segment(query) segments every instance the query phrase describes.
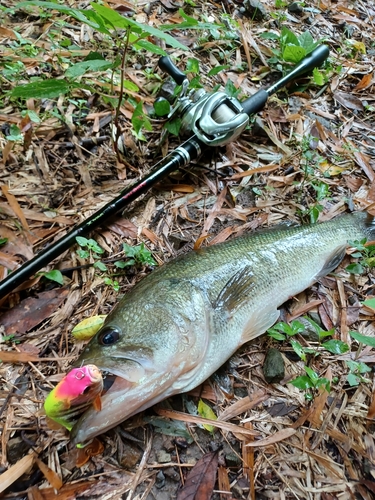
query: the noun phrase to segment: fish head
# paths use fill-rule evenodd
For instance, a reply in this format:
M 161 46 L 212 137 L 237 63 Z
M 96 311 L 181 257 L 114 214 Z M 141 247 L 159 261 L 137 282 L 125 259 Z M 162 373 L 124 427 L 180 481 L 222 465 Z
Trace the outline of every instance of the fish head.
M 116 309 L 108 316 L 103 326 L 88 344 L 76 364 L 94 364 L 103 372 L 109 374 L 114 381 L 108 390 L 104 389 L 101 399 L 102 410 L 96 413 L 92 407 L 84 413 L 72 430 L 72 439 L 73 443 L 82 445 L 98 435 L 112 428 L 131 416 L 177 392 L 174 382 L 190 372 L 197 364 L 199 356 L 187 356 L 194 333 L 189 316 L 182 317 L 176 312 L 171 313 L 166 305 L 144 303 L 140 305 L 120 302 Z

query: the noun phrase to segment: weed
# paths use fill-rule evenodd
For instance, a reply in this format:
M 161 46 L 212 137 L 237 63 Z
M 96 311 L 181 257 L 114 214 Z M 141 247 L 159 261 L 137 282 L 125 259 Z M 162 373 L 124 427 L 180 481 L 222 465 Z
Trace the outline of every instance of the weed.
M 366 245 L 367 239 L 363 238 L 365 239 L 350 241 L 349 244 L 358 251 L 351 254 L 351 258 L 352 257 L 360 260 L 356 263 L 349 264 L 346 268 L 347 271 L 352 274 L 356 274 L 360 275 L 364 273 L 366 269 L 373 268 L 375 267 L 375 245 Z
M 351 360 L 344 360 L 349 369 L 349 373 L 347 376 L 347 381 L 351 387 L 358 386 L 360 382 L 366 383 L 370 383 L 371 381 L 362 376 L 363 374 L 368 373 L 372 371 L 370 367 L 366 364 L 362 362 L 359 362 Z
M 20 340 L 15 339 L 15 334 L 12 334 L 8 335 L 0 335 L 0 344 L 3 343 L 10 343 L 19 344 L 20 342 Z
M 295 320 L 288 324 L 284 322 L 279 322 L 268 330 L 268 335 L 276 340 L 281 341 L 288 339 L 294 351 L 305 364 L 304 368 L 307 375 L 300 376 L 290 382 L 296 387 L 306 391 L 305 397 L 309 400 L 313 399 L 312 389 L 316 390 L 323 386 L 328 392 L 330 389 L 330 382 L 325 378 L 320 376 L 312 369 L 306 365 L 308 360 L 307 356 L 312 355 L 315 357 L 319 355 L 323 349 L 334 354 L 343 354 L 349 350 L 349 346 L 340 340 L 333 339 L 323 342 L 321 341 L 327 337 L 333 336 L 335 330 L 333 329 L 326 331 L 317 323 L 310 318 L 306 317 L 303 319 L 308 322 L 316 333 L 319 340 L 319 345 L 315 348 L 303 347 L 300 342 L 292 337 L 305 331 L 307 326 L 300 321 Z
M 119 261 L 115 262 L 115 266 L 121 269 L 130 266 L 145 266 L 143 265 L 153 266 L 157 265 L 156 261 L 154 260 L 150 251 L 145 247 L 144 243 L 133 247 L 123 242 L 123 250 L 128 260 L 124 261 Z
M 41 272 L 37 273 L 37 275 L 45 277 L 45 278 L 58 283 L 62 286 L 64 282 L 62 273 L 58 270 L 54 269 L 56 270 L 53 270 L 45 272 Z

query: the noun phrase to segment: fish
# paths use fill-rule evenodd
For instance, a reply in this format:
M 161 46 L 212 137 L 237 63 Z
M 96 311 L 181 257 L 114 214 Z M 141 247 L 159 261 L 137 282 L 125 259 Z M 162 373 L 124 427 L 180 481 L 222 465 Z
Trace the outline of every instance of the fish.
M 70 431 L 77 421 L 79 416 L 91 406 L 97 411 L 101 411 L 101 404 L 100 395 L 103 389 L 103 378 L 99 369 L 92 364 L 76 368 L 72 368 L 48 395 L 44 403 L 44 409 L 47 416 Z
M 363 212 L 343 215 L 329 221 L 312 225 L 278 228 L 257 232 L 187 253 L 155 269 L 122 298 L 106 319 L 102 327 L 87 345 L 78 360 L 79 364 L 92 363 L 114 376 L 114 382 L 108 391 L 102 395 L 103 410 L 98 413 L 89 408 L 81 417 L 71 431 L 71 442 L 81 445 L 113 427 L 135 414 L 175 394 L 192 390 L 203 382 L 237 351 L 240 346 L 266 332 L 279 318 L 279 308 L 283 303 L 335 269 L 343 259 L 349 242 L 365 238 L 374 240 L 375 224 L 372 217 Z

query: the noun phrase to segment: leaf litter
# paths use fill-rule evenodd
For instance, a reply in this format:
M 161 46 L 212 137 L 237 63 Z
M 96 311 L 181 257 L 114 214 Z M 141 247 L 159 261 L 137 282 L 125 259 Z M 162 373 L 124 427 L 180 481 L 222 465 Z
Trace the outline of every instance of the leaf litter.
M 216 243 L 248 231 L 290 221 L 328 220 L 349 208 L 374 210 L 374 25 L 374 5 L 363 2 L 306 1 L 294 12 L 291 3 L 262 1 L 263 17 L 247 17 L 252 2 L 171 2 L 108 2 L 118 15 L 155 27 L 187 21 L 178 9 L 206 24 L 201 30 L 172 30 L 173 37 L 190 50 L 173 49 L 182 70 L 191 58 L 198 60 L 200 83 L 209 90 L 216 84 L 249 93 L 276 80 L 281 68 L 268 62 L 278 47 L 275 37 L 284 26 L 299 35 L 309 30 L 314 40 L 323 40 L 330 46 L 331 56 L 326 78 L 316 75 L 322 85 L 308 85 L 308 78 L 273 97 L 239 139 L 201 159 L 198 166 L 174 173 L 128 210 L 91 235 L 106 253 L 100 260 L 93 252 L 82 258 L 73 247 L 43 270 L 62 272 L 64 288 L 42 276 L 28 281 L 1 303 L 0 357 L 1 485 L 4 499 L 143 498 L 250 499 L 320 499 L 373 498 L 375 450 L 373 432 L 375 383 L 372 373 L 352 371 L 359 385 L 347 385 L 348 362 L 375 364 L 373 346 L 354 352 L 364 335 L 374 337 L 374 309 L 361 305 L 374 289 L 373 272 L 355 276 L 344 270 L 353 260 L 349 252 L 339 270 L 288 302 L 283 313 L 288 322 L 306 314 L 328 330 L 335 328 L 335 338 L 351 344 L 352 352 L 339 355 L 329 353 L 309 359 L 309 366 L 332 383 L 330 394 L 321 387 L 311 403 L 288 381 L 305 373 L 303 366 L 282 343 L 287 375 L 279 384 L 266 384 L 261 367 L 272 340 L 265 335 L 245 347 L 224 367 L 232 388 L 224 390 L 216 377 L 188 395 L 175 396 L 161 406 L 142 412 L 100 438 L 91 455 L 71 461 L 68 435 L 62 430 L 51 430 L 40 410 L 51 387 L 65 374 L 86 341 L 72 339 L 71 330 L 83 319 L 108 313 L 123 294 L 152 269 L 147 265 L 116 267 L 116 261 L 126 261 L 122 244 L 145 245 L 159 265 L 197 246 Z M 69 16 L 65 6 L 51 16 L 16 8 L 10 1 L 0 33 L 2 56 L 1 166 L 0 229 L 0 274 L 2 278 L 117 195 L 121 189 L 146 172 L 168 151 L 178 146 L 178 139 L 161 131 L 163 120 L 152 120 L 153 130 L 135 134 L 131 118 L 138 101 L 150 107 L 165 75 L 156 69 L 158 54 L 129 52 L 125 71 L 126 97 L 118 118 L 127 152 L 117 159 L 111 141 L 112 99 L 118 97 L 121 88 L 118 76 L 112 81 L 102 57 L 90 64 L 90 54 L 111 51 L 104 34 Z M 240 24 L 228 27 L 229 41 L 213 24 L 228 23 L 225 13 Z M 42 76 L 45 81 L 29 87 L 25 102 L 18 98 L 20 87 Z M 201 398 L 206 408 L 200 417 L 189 412 L 189 399 L 196 407 Z M 109 272 L 93 266 L 102 260 Z M 77 75 L 73 86 L 64 77 Z M 157 41 L 150 31 L 145 43 Z M 25 382 L 22 390 L 16 389 L 21 376 Z M 224 70 L 207 74 L 221 64 Z M 69 8 L 83 8 L 76 1 Z

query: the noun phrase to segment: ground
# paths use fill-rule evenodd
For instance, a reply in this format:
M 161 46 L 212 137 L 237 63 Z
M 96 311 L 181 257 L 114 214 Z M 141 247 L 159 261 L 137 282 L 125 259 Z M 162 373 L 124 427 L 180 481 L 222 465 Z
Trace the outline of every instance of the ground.
M 24 276 L 21 285 L 0 299 L 1 328 L 0 403 L 1 434 L 0 495 L 7 499 L 99 498 L 104 499 L 248 499 L 370 499 L 374 497 L 374 356 L 373 246 L 354 242 L 337 270 L 283 305 L 280 316 L 292 329 L 303 316 L 304 331 L 282 341 L 264 334 L 245 346 L 215 376 L 191 393 L 177 396 L 130 419 L 104 435 L 90 449 L 87 463 L 71 447 L 67 430 L 52 428 L 42 410 L 47 393 L 60 381 L 87 341 L 73 339 L 71 329 L 83 319 L 107 312 L 153 268 L 195 248 L 215 244 L 248 232 L 288 223 L 324 222 L 351 210 L 374 210 L 375 195 L 374 76 L 374 37 L 375 7 L 373 2 L 328 0 L 299 2 L 270 1 L 140 1 L 110 0 L 105 5 L 71 1 L 68 6 L 33 1 L 17 5 L 13 0 L 0 7 L 3 20 L 0 30 L 1 69 L 0 280 L 68 233 L 146 173 L 184 139 L 173 134 L 179 124 L 156 115 L 151 104 L 162 94 L 173 100 L 173 87 L 156 63 L 165 49 L 196 88 L 224 89 L 241 100 L 279 80 L 317 42 L 330 47 L 329 60 L 317 71 L 281 88 L 255 117 L 240 137 L 224 146 L 208 148 L 198 161 L 168 175 L 129 206 L 84 236 L 96 241 L 73 243 L 52 261 L 44 261 L 41 275 Z M 267 384 L 262 366 L 271 347 L 281 351 L 286 373 L 277 381 Z M 332 349 L 324 348 L 324 332 L 331 330 Z M 212 428 L 202 427 L 206 416 L 218 419 Z M 289 382 L 301 376 L 298 388 Z M 197 412 L 200 399 L 206 406 Z M 278 334 L 288 332 L 284 323 Z

